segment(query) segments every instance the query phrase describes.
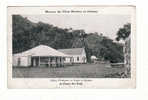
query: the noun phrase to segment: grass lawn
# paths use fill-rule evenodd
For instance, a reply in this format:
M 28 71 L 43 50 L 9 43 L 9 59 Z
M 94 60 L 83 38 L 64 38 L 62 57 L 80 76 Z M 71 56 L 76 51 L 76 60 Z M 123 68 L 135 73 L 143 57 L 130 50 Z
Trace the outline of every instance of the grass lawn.
M 34 68 L 36 67 L 25 68 L 15 67 L 13 69 L 13 77 L 16 78 L 107 78 L 106 75 L 108 75 L 117 73 L 121 73 L 126 69 L 124 68 L 116 68 L 104 67 L 108 65 L 104 64 L 81 64 L 79 65 L 67 66 L 60 68 L 54 68 L 38 67 Z M 116 77 L 111 77 L 114 78 L 118 78 Z

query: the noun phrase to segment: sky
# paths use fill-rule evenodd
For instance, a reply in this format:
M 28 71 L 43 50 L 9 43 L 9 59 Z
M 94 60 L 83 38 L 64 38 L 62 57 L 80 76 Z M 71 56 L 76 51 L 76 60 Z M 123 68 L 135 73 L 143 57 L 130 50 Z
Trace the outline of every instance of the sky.
M 119 28 L 123 27 L 124 24 L 132 22 L 130 16 L 126 15 L 71 15 L 60 15 L 52 14 L 50 15 L 23 15 L 21 16 L 26 17 L 31 21 L 36 23 L 40 21 L 46 23 L 51 24 L 58 27 L 63 28 L 81 29 L 85 30 L 86 33 L 91 33 L 95 32 L 102 33 L 103 35 L 108 37 L 114 40 L 116 38 L 116 34 L 119 29 Z

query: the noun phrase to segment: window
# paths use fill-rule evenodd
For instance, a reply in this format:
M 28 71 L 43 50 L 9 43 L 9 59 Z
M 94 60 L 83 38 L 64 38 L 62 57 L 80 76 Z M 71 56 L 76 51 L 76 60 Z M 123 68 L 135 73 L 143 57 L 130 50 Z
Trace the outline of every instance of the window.
M 79 61 L 79 57 L 77 57 L 77 61 Z

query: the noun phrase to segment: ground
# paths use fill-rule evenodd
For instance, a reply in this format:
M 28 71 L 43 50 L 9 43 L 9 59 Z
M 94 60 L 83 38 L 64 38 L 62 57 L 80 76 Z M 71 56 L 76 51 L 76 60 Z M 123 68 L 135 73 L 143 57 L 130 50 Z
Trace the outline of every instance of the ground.
M 120 67 L 112 68 L 107 66 L 109 65 L 105 64 L 78 64 L 80 65 L 67 66 L 60 68 L 52 68 L 42 67 L 38 67 L 34 68 L 36 67 L 24 68 L 14 67 L 13 70 L 13 77 L 20 78 L 120 78 L 120 73 L 124 72 L 125 68 L 122 67 L 118 68 Z

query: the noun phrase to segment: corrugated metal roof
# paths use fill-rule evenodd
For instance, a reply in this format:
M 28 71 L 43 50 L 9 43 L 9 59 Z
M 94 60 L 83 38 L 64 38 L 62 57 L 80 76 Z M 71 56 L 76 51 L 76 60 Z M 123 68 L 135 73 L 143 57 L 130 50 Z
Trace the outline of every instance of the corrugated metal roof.
M 63 57 L 70 56 L 68 55 L 67 55 L 61 52 L 57 51 L 57 50 L 45 45 L 40 45 L 38 46 L 33 48 L 21 53 L 14 54 L 14 56 L 30 56 L 28 55 L 33 56 L 59 56 Z
M 85 48 L 71 48 L 69 49 L 58 49 L 58 51 L 62 52 L 62 53 L 70 55 L 78 55 L 82 54 L 82 53 L 84 49 Z

